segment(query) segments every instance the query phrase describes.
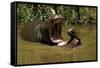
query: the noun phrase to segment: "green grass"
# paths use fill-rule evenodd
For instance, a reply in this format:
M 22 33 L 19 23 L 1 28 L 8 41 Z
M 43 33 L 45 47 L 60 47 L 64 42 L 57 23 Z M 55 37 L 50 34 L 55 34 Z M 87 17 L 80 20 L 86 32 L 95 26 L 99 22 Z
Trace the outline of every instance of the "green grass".
M 81 39 L 82 43 L 82 46 L 84 47 L 80 48 L 76 48 L 75 50 L 65 47 L 51 46 L 44 44 L 33 42 L 29 42 L 22 39 L 21 39 L 19 35 L 17 37 L 18 41 L 17 39 L 18 46 L 17 44 L 17 60 L 18 62 L 16 63 L 21 64 L 32 64 L 47 63 L 61 62 L 65 62 L 80 61 L 85 61 L 92 60 L 96 60 L 96 29 L 93 25 L 91 28 L 89 28 L 85 26 L 77 26 L 76 28 L 78 29 L 79 35 Z M 68 35 L 67 34 L 67 29 L 71 27 L 71 26 L 66 25 L 68 26 L 63 26 L 63 28 L 62 35 L 64 39 L 65 40 L 69 39 Z

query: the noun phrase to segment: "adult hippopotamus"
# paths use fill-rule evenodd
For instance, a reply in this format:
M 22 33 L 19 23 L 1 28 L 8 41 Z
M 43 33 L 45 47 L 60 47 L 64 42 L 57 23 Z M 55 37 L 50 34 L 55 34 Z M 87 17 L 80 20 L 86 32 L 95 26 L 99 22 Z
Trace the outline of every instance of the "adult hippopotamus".
M 49 20 L 44 22 L 45 21 L 41 22 L 43 21 L 34 21 L 30 23 L 25 24 L 21 30 L 20 34 L 23 39 L 28 41 L 35 42 L 39 42 L 51 45 L 57 44 L 62 41 L 63 41 L 63 39 L 61 35 L 62 29 L 62 25 L 64 17 L 63 16 L 59 14 L 60 15 L 53 15 L 49 17 Z

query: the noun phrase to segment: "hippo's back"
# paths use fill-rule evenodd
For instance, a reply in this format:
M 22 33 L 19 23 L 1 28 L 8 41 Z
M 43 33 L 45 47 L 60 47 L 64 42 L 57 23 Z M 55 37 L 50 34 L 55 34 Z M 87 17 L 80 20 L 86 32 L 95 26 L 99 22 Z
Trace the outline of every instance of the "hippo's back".
M 22 39 L 27 40 L 27 41 L 35 42 L 38 41 L 36 37 L 37 37 L 36 31 L 39 30 L 39 27 L 37 28 L 37 27 L 39 24 L 42 24 L 40 22 L 32 22 L 32 23 L 28 23 L 23 26 L 21 30 L 20 35 L 22 37 Z M 36 28 L 37 28 L 37 29 Z

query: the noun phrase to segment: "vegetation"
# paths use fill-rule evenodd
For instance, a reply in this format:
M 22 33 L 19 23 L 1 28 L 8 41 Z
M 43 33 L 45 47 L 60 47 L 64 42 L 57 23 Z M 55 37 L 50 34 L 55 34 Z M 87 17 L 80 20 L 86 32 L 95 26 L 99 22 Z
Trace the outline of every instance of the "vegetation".
M 96 8 L 94 7 L 84 7 L 74 6 L 70 6 L 62 5 L 64 6 L 58 5 L 50 5 L 36 4 L 18 4 L 17 7 L 17 24 L 23 24 L 32 22 L 34 20 L 39 20 L 44 21 L 48 20 L 48 17 L 54 14 L 51 9 L 53 9 L 55 12 L 55 14 L 60 14 L 64 16 L 65 20 L 64 20 L 66 24 L 84 24 L 82 23 L 91 24 L 96 24 Z

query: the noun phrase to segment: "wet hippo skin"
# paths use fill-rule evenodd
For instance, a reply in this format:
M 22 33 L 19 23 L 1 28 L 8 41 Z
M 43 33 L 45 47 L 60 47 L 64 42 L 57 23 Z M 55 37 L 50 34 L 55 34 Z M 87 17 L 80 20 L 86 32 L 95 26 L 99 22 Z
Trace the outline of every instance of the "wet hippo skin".
M 39 42 L 52 45 L 54 44 L 58 44 L 59 41 L 57 40 L 61 40 L 62 41 L 61 31 L 61 27 L 63 19 L 64 18 L 60 15 L 55 15 L 51 17 L 50 20 L 46 21 L 47 22 L 38 21 L 34 21 L 30 23 L 25 24 L 21 30 L 20 34 L 22 38 L 22 39 L 32 42 Z

